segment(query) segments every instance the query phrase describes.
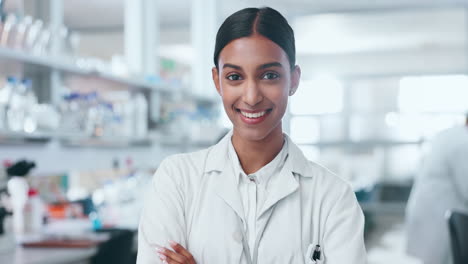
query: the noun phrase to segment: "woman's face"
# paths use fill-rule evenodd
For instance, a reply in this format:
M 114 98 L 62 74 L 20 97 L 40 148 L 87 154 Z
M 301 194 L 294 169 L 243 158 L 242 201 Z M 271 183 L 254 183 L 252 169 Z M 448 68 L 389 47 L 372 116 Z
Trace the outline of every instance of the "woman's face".
M 256 141 L 266 139 L 273 131 L 282 132 L 281 121 L 287 107 L 288 97 L 296 91 L 301 71 L 297 65 L 292 72 L 287 55 L 282 48 L 270 40 L 258 34 L 252 36 L 236 39 L 224 47 L 219 55 L 218 68 L 214 67 L 212 71 L 215 85 L 218 92 L 222 97 L 224 108 L 234 127 L 234 132 L 244 139 Z

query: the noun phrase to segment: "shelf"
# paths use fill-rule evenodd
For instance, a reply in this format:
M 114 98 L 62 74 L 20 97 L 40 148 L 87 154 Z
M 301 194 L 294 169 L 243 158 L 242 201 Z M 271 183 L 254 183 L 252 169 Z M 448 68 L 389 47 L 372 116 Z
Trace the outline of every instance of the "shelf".
M 138 78 L 128 78 L 117 76 L 111 73 L 103 72 L 82 68 L 76 65 L 71 61 L 67 61 L 59 58 L 47 57 L 31 54 L 18 50 L 2 47 L 0 47 L 0 58 L 3 58 L 23 63 L 60 71 L 73 74 L 91 77 L 95 77 L 132 87 L 150 90 L 154 91 L 167 92 L 171 91 L 169 84 L 165 85 L 155 85 Z
M 375 147 L 379 146 L 384 147 L 389 147 L 407 145 L 420 145 L 424 142 L 423 140 L 407 141 L 393 141 L 387 140 L 389 141 L 381 140 L 368 140 L 364 141 L 326 141 L 314 143 L 297 143 L 298 145 L 307 146 L 315 146 L 321 148 L 344 147 Z
M 192 141 L 184 142 L 166 141 L 162 141 L 160 144 L 160 145 L 165 147 L 180 148 L 194 148 L 201 149 L 210 147 L 216 144 L 216 142 L 196 142 Z
M 46 143 L 52 139 L 51 135 L 46 133 L 32 133 L 18 132 L 4 131 L 0 131 L 0 144 L 15 145 L 27 143 Z
M 148 147 L 152 146 L 153 142 L 148 138 L 137 139 L 122 137 L 117 137 L 95 138 L 65 138 L 63 137 L 59 139 L 62 145 L 68 147 L 89 147 L 110 148 L 133 147 Z
M 6 131 L 2 130 L 0 133 L 0 144 L 7 145 L 13 145 L 37 143 L 47 143 L 52 140 L 58 140 L 63 146 L 72 147 L 105 147 L 109 148 L 132 147 L 148 147 L 152 145 L 153 141 L 149 138 L 143 138 L 139 139 L 124 137 L 91 137 L 80 134 L 59 133 L 49 132 L 37 132 L 31 133 Z
M 194 148 L 198 149 L 207 148 L 211 146 L 216 144 L 217 140 L 217 138 L 216 138 L 212 140 L 193 140 L 189 138 L 173 138 L 170 134 L 166 134 L 158 133 L 157 134 L 153 134 L 152 137 L 156 143 L 157 142 L 162 146 L 172 148 Z

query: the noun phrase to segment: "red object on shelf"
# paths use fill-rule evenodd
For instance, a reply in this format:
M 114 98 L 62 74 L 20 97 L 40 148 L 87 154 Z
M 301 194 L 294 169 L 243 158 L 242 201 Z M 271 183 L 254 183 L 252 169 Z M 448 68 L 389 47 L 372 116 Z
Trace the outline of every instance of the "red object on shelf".
M 3 163 L 3 167 L 6 168 L 7 168 L 13 165 L 13 162 L 10 160 L 4 160 Z
M 39 194 L 38 193 L 37 189 L 31 188 L 28 190 L 28 197 L 34 196 Z

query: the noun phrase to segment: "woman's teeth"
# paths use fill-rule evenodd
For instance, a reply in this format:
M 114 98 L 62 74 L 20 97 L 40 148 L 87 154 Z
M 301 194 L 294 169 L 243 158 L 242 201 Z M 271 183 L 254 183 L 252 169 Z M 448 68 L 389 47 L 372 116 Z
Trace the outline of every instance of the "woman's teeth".
M 266 114 L 266 111 L 264 111 L 256 113 L 249 113 L 241 111 L 240 111 L 242 115 L 248 118 L 258 118 Z

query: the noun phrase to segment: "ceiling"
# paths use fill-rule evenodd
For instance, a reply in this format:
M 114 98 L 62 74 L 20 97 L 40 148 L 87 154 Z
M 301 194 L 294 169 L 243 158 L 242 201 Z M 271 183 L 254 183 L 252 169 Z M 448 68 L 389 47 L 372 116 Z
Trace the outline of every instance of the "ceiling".
M 219 19 L 221 20 L 233 12 L 245 7 L 254 6 L 270 6 L 279 10 L 289 19 L 300 15 L 304 15 L 316 13 L 349 11 L 356 12 L 392 9 L 424 8 L 433 7 L 460 6 L 468 5 L 468 0 L 381 0 L 377 1 L 365 0 L 355 0 L 351 1 L 345 0 L 238 0 L 236 1 L 218 1 Z M 89 29 L 98 28 L 121 28 L 123 24 L 123 20 L 124 0 L 66 0 L 64 3 L 66 24 L 72 28 Z M 159 10 L 155 10 L 160 16 L 161 25 L 167 27 L 173 27 L 188 26 L 190 21 L 191 0 L 158 0 Z
M 102 0 L 98 1 L 92 0 L 69 0 L 64 1 L 65 17 L 65 22 L 70 28 L 87 29 L 93 30 L 94 28 L 103 29 L 109 28 L 111 29 L 123 27 L 124 7 L 124 0 Z M 176 0 L 172 1 L 158 1 L 159 10 L 155 10 L 155 14 L 161 15 L 160 20 L 162 26 L 171 26 L 188 25 L 190 16 L 190 0 Z M 104 16 L 101 14 L 107 14 Z
M 411 53 L 415 50 L 434 49 L 454 50 L 467 45 L 467 22 L 466 8 L 458 7 L 468 7 L 468 0 L 302 0 L 252 0 L 218 1 L 214 0 L 217 4 L 219 22 L 233 12 L 249 6 L 271 6 L 286 16 L 295 29 L 298 55 L 302 55 L 353 54 L 364 52 L 381 52 L 398 50 Z M 65 23 L 70 28 L 84 32 L 91 32 L 94 36 L 107 40 L 106 31 L 120 34 L 123 29 L 124 0 L 64 0 Z M 185 59 L 193 52 L 190 48 L 190 21 L 192 0 L 153 0 L 158 2 L 158 10 L 154 11 L 160 16 L 161 36 L 161 49 L 166 54 L 173 54 Z M 96 49 L 96 54 L 103 53 L 102 49 L 108 49 L 114 53 L 122 52 L 122 47 L 112 47 L 112 43 L 105 42 L 110 45 Z M 95 41 L 89 41 L 90 47 L 98 46 Z M 178 46 L 173 44 L 183 44 Z
M 466 14 L 465 10 L 457 8 L 443 9 L 402 10 L 380 13 L 327 14 L 301 17 L 294 20 L 293 25 L 296 34 L 297 52 L 301 54 L 319 54 L 350 53 L 404 50 L 447 48 L 458 47 L 466 44 Z

